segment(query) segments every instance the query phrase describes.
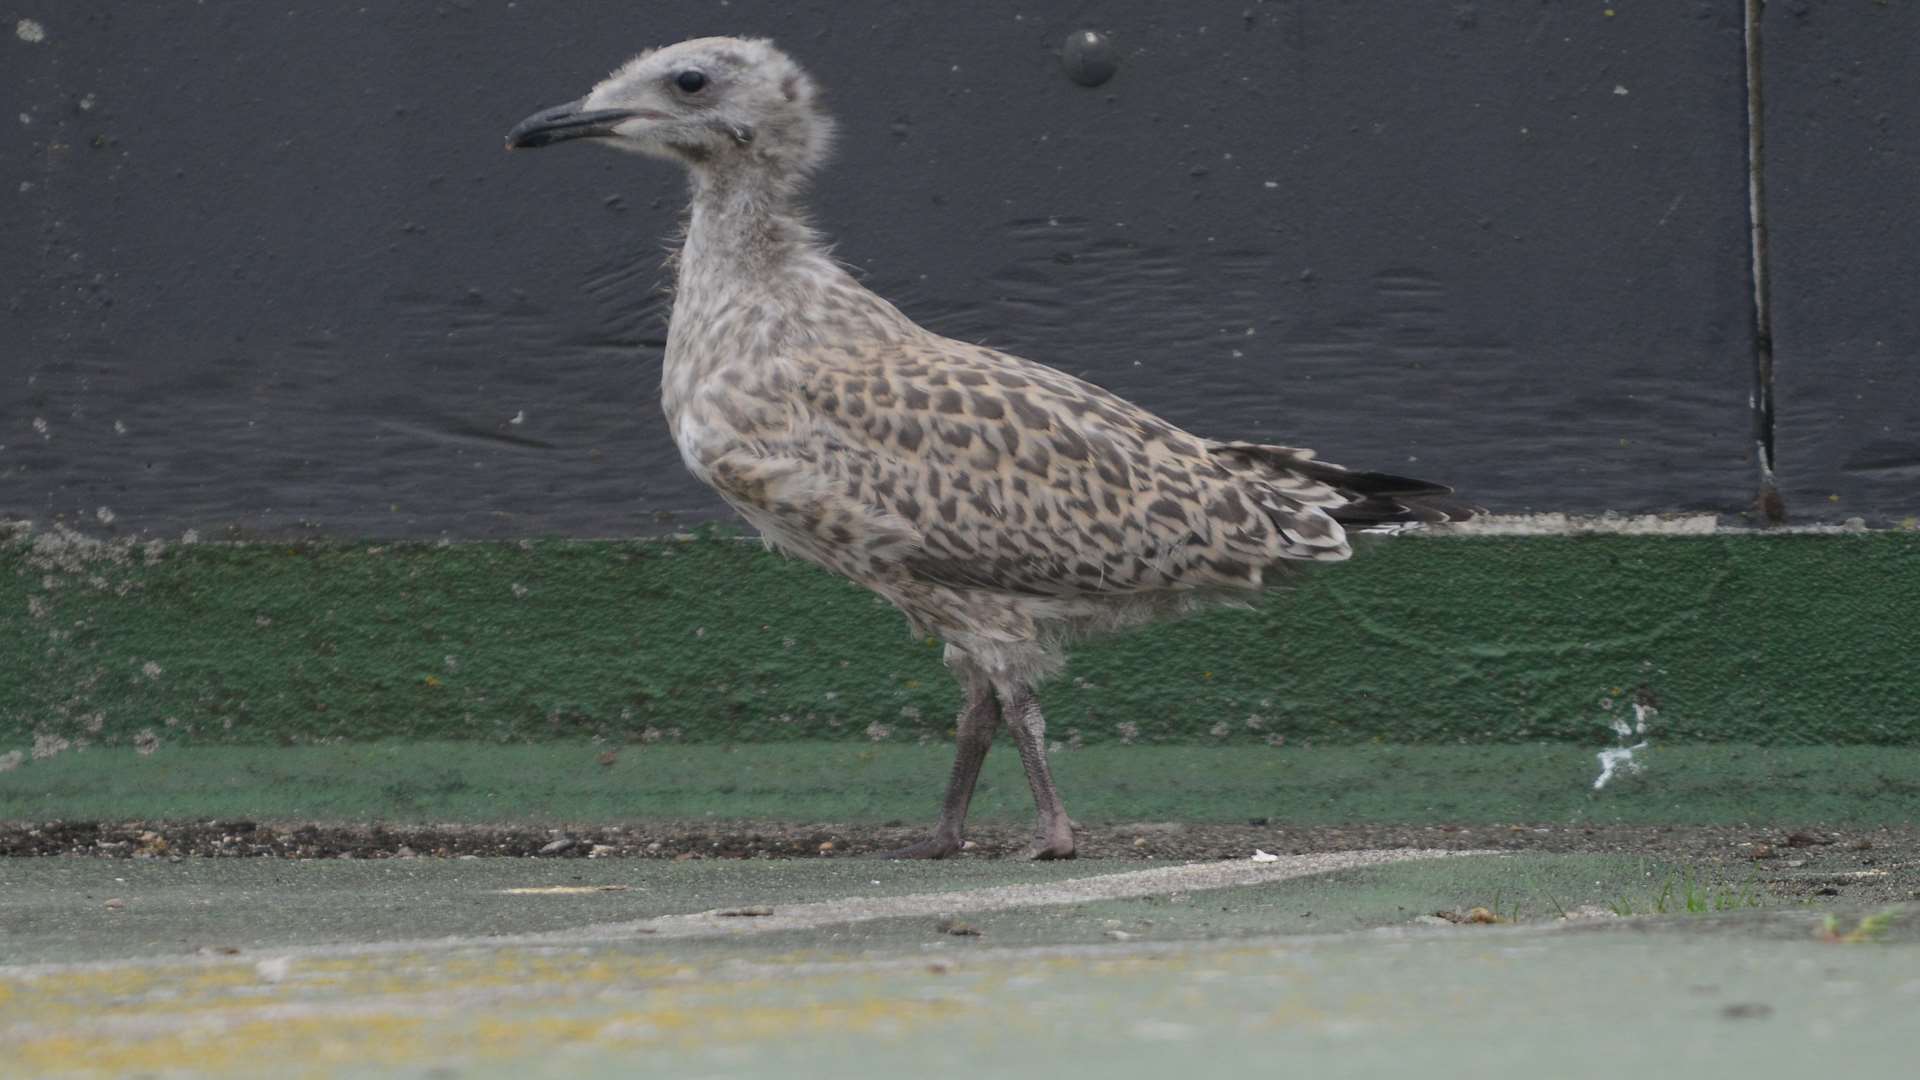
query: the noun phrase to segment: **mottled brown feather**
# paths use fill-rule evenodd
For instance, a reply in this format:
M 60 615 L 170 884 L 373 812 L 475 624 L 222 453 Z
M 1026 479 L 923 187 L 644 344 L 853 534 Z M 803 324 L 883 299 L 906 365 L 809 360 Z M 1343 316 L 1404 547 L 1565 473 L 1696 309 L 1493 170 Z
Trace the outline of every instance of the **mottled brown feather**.
M 1326 511 L 1351 501 L 1321 476 L 1243 454 L 1216 454 L 1215 447 L 1097 386 L 1015 356 L 926 335 L 862 350 L 819 350 L 799 357 L 805 412 L 796 417 L 788 442 L 768 446 L 794 455 L 879 521 L 902 522 L 923 537 L 899 568 L 910 578 L 932 584 L 1042 596 L 1112 596 L 1159 590 L 1258 588 L 1268 565 L 1283 559 L 1334 560 L 1348 555 L 1343 532 Z M 963 395 L 940 384 L 969 386 Z

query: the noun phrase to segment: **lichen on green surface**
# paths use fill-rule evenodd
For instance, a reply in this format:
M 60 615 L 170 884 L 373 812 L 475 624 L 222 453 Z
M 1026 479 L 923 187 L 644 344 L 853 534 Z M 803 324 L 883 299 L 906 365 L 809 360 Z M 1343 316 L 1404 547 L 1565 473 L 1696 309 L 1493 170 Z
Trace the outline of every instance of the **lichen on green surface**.
M 69 531 L 16 529 L 0 539 L 0 754 L 46 755 L 88 745 L 259 744 L 381 739 L 685 741 L 709 742 L 831 739 L 916 742 L 946 739 L 957 696 L 935 643 L 910 638 L 899 615 L 853 585 L 735 538 L 708 534 L 662 540 L 427 543 L 95 541 Z M 1920 743 L 1920 693 L 1909 673 L 1920 644 L 1920 593 L 1920 535 L 1888 532 L 1820 535 L 1403 537 L 1366 544 L 1352 563 L 1307 573 L 1251 610 L 1220 610 L 1079 647 L 1065 673 L 1043 690 L 1051 740 L 1067 745 L 1110 743 L 1266 744 L 1566 741 L 1611 746 L 1618 712 L 1640 702 L 1654 708 L 1653 742 Z

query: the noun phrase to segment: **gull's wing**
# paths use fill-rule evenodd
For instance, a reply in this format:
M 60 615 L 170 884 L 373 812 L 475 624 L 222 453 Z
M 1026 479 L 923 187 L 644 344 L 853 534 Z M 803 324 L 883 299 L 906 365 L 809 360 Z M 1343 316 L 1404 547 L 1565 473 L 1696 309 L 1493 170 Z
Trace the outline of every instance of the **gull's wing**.
M 1358 501 L 1333 481 L 1347 471 L 1313 461 L 1310 451 L 1204 442 L 1107 391 L 1052 369 L 992 350 L 930 336 L 865 348 L 823 347 L 799 364 L 803 408 L 785 438 L 767 443 L 765 451 L 804 475 L 837 509 L 813 508 L 790 522 L 805 531 L 822 515 L 854 514 L 887 539 L 888 557 L 913 578 L 934 584 L 1049 596 L 1132 593 L 1172 589 L 1258 587 L 1266 566 L 1281 559 L 1339 560 L 1351 554 L 1335 511 Z

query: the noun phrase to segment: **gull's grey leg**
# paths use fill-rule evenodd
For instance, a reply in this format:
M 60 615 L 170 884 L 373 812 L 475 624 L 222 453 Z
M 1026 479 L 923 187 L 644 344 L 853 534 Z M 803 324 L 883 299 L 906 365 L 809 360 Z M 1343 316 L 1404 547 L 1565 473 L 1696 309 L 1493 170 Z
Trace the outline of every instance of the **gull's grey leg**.
M 938 859 L 960 852 L 963 842 L 963 825 L 978 776 L 1000 720 L 999 709 L 992 686 L 985 673 L 967 660 L 955 660 L 954 667 L 966 690 L 967 699 L 957 719 L 956 754 L 939 821 L 929 838 L 905 848 L 882 853 L 883 858 L 908 859 Z
M 1055 788 L 1046 756 L 1045 725 L 1039 703 L 1026 683 L 1013 683 L 1002 692 L 1003 715 L 1019 752 L 1038 812 L 1038 823 L 1034 842 L 1022 853 L 1024 857 L 1034 859 L 1054 859 L 1073 858 L 1075 851 L 1072 824 Z

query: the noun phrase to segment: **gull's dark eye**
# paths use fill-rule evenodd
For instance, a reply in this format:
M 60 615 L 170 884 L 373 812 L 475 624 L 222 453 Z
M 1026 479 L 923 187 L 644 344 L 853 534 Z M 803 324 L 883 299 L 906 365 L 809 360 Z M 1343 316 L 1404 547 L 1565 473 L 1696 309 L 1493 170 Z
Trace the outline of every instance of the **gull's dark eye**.
M 697 70 L 688 69 L 676 74 L 674 81 L 676 86 L 682 91 L 690 94 L 699 92 L 707 85 L 708 80 L 704 73 Z

